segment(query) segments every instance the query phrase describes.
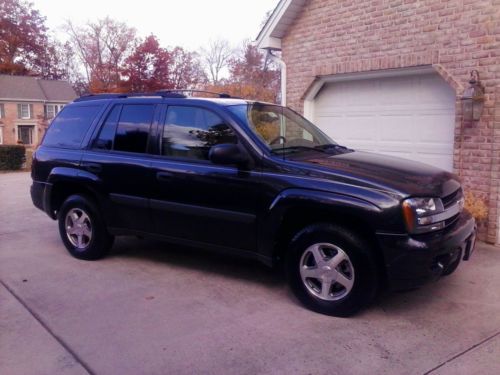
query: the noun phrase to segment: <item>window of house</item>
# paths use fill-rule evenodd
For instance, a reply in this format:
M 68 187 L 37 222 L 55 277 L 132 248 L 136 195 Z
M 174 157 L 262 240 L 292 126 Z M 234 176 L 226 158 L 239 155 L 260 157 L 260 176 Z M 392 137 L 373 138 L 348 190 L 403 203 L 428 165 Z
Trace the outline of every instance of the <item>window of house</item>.
M 237 139 L 232 129 L 216 114 L 208 110 L 194 107 L 174 106 L 170 106 L 168 110 L 163 132 L 162 141 L 162 151 L 163 155 L 200 160 L 208 160 L 208 153 L 211 146 L 223 143 L 237 143 Z
M 0 144 L 1 144 L 5 143 L 3 141 L 3 126 L 0 126 Z
M 78 106 L 70 106 L 64 109 L 58 117 L 53 120 L 44 137 L 43 144 L 47 146 L 53 146 L 69 148 L 79 148 L 83 140 L 93 121 L 101 109 L 102 105 L 80 105 Z
M 18 118 L 21 119 L 31 119 L 33 114 L 33 108 L 32 104 L 18 104 Z
M 32 125 L 19 125 L 18 128 L 18 139 L 22 144 L 27 145 L 32 145 L 34 140 L 33 135 L 34 137 L 34 126 Z
M 0 103 L 0 119 L 5 118 L 5 108 L 3 103 Z
M 154 105 L 134 105 L 123 105 L 115 136 L 113 149 L 119 151 L 125 151 L 129 152 L 142 153 L 146 152 L 148 138 L 151 124 L 154 112 Z
M 49 120 L 53 118 L 61 111 L 64 106 L 65 105 L 59 104 L 48 104 L 46 105 L 45 106 L 45 113 L 46 119 L 50 119 Z

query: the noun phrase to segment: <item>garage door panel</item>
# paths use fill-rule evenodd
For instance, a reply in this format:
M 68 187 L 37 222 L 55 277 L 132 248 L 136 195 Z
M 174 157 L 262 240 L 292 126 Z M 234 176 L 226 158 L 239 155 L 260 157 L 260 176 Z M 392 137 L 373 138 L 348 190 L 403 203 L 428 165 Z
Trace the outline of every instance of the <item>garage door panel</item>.
M 333 103 L 338 106 L 343 107 L 360 106 L 362 107 L 371 106 L 373 102 L 373 93 L 377 90 L 378 83 L 370 81 L 362 80 L 361 81 L 347 82 L 342 82 L 335 84 L 335 87 L 328 85 L 323 88 L 318 95 L 319 100 L 315 103 L 319 111 L 323 108 L 330 108 L 333 98 Z M 356 100 L 352 100 L 355 96 Z
M 419 130 L 418 135 L 421 142 L 443 142 L 444 139 L 446 143 L 453 143 L 454 130 L 450 131 L 451 126 L 443 126 L 443 124 L 454 124 L 455 116 L 451 113 L 447 113 L 443 114 L 426 114 L 419 116 L 418 121 L 415 125 Z
M 369 140 L 371 141 L 376 134 L 376 127 L 369 125 L 373 120 L 372 118 L 367 116 L 363 117 L 354 117 L 340 116 L 338 117 L 321 117 L 317 124 L 323 130 L 332 138 L 335 140 L 342 138 L 342 139 L 363 140 Z
M 377 99 L 381 104 L 398 105 L 403 105 L 407 106 L 408 104 L 416 101 L 416 97 L 417 93 L 412 90 L 405 90 L 409 86 L 413 86 L 415 82 L 413 77 L 399 77 L 394 79 L 384 80 L 379 80 L 380 84 L 378 92 L 373 94 L 377 94 Z
M 378 152 L 389 155 L 407 158 L 435 165 L 452 171 L 455 118 L 455 93 L 443 79 L 436 74 L 424 74 L 411 76 L 360 80 L 327 84 L 319 93 L 314 101 L 315 122 L 322 130 L 338 142 L 354 149 Z
M 403 124 L 413 124 L 413 116 L 401 116 L 397 115 L 393 116 L 386 115 L 384 116 L 379 116 L 377 120 L 378 120 L 380 130 L 380 140 L 383 141 L 387 140 L 391 141 L 404 141 L 413 142 L 414 133 L 408 131 L 407 127 Z
M 454 108 L 456 99 L 455 93 L 451 87 L 439 76 L 436 74 L 432 74 L 428 75 L 424 75 L 420 76 L 416 92 L 418 101 L 420 103 L 427 103 L 443 108 Z

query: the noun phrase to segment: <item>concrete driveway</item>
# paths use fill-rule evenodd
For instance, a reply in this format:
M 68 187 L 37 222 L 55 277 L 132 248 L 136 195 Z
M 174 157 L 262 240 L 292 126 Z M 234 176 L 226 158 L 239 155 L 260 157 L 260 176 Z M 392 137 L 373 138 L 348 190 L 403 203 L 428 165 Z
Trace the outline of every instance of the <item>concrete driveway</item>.
M 500 374 L 500 248 L 480 244 L 470 262 L 460 266 L 455 274 L 414 292 L 381 296 L 373 306 L 351 319 L 333 318 L 313 313 L 300 306 L 288 290 L 281 276 L 255 263 L 147 240 L 119 238 L 110 257 L 96 262 L 79 261 L 69 256 L 59 238 L 56 223 L 32 206 L 29 196 L 30 176 L 26 173 L 0 174 L 0 374 L 217 374 Z

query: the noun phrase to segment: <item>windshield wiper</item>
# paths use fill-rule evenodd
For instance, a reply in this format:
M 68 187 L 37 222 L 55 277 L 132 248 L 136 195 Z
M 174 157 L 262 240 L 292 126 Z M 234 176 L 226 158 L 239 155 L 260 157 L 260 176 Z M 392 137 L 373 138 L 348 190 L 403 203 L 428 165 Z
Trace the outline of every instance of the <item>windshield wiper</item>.
M 327 152 L 330 150 L 334 150 L 340 152 L 349 152 L 354 150 L 348 148 L 348 147 L 336 144 L 323 144 L 325 145 L 321 145 L 315 146 L 316 149 L 321 150 L 325 152 Z

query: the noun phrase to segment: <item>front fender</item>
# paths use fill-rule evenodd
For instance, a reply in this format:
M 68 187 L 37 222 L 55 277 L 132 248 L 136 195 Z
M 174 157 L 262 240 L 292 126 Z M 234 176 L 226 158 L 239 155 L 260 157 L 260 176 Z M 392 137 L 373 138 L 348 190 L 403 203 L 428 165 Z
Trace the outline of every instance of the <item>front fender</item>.
M 359 218 L 362 222 L 371 225 L 366 229 L 378 230 L 387 226 L 394 226 L 400 219 L 398 212 L 399 202 L 394 198 L 380 191 L 367 190 L 356 196 L 340 193 L 303 189 L 291 188 L 280 192 L 272 202 L 264 214 L 260 223 L 259 251 L 268 256 L 273 256 L 280 228 L 290 210 L 295 209 L 311 212 L 311 210 L 331 216 L 332 221 L 341 221 L 342 217 Z

